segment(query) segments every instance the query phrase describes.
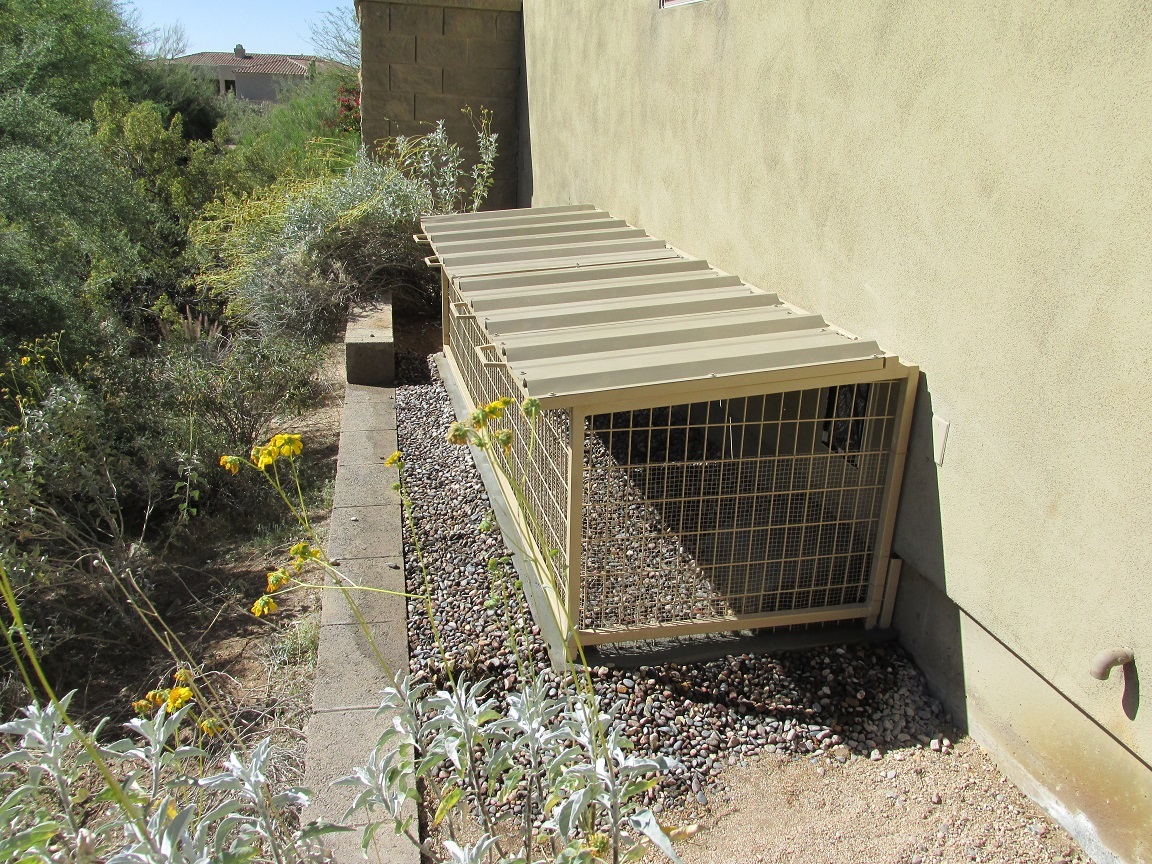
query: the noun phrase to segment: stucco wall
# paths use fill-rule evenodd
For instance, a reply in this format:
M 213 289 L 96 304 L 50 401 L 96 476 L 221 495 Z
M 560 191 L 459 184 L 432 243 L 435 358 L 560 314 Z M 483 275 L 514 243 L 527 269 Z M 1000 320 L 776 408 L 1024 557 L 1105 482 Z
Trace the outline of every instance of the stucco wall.
M 802 2 L 798 0 L 715 0 L 660 10 L 657 1 L 525 0 L 524 18 L 534 205 L 593 202 L 676 245 L 920 364 L 924 372 L 895 550 L 981 629 L 980 640 L 958 627 L 957 652 L 989 657 L 988 639 L 1061 698 L 1049 731 L 1074 749 L 1092 737 L 1113 742 L 1140 773 L 1152 763 L 1152 706 L 1123 702 L 1124 683 L 1089 678 L 1088 662 L 1103 647 L 1130 645 L 1152 681 L 1152 519 L 1152 474 L 1144 412 L 1152 401 L 1152 23 L 1147 4 L 1132 2 Z M 982 735 L 993 736 L 1016 698 L 1008 679 L 961 683 L 981 696 Z M 952 424 L 942 467 L 931 461 L 932 413 Z M 1152 805 L 1145 792 L 1139 812 L 1152 825 Z M 1005 732 L 1003 753 L 1021 744 Z
M 426 134 L 436 120 L 444 120 L 450 136 L 472 165 L 478 156 L 475 130 L 461 109 L 471 107 L 478 119 L 482 107 L 493 111 L 492 129 L 498 134 L 494 183 L 484 209 L 517 207 L 518 123 L 521 64 L 521 0 L 405 0 L 401 2 L 358 1 L 361 30 L 362 134 L 367 145 L 389 136 Z

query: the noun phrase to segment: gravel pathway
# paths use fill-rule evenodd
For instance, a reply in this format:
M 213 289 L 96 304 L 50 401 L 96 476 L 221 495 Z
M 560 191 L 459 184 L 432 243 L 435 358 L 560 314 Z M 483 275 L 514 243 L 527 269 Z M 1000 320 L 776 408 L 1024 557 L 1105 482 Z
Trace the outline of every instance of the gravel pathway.
M 726 766 L 739 766 L 762 754 L 823 755 L 842 764 L 855 756 L 879 760 L 888 748 L 949 750 L 948 721 L 907 654 L 893 642 L 754 656 L 741 654 L 706 663 L 669 663 L 626 670 L 598 666 L 591 669 L 596 688 L 607 705 L 619 699 L 625 704 L 619 719 L 638 751 L 673 755 L 689 770 L 680 778 L 668 778 L 656 797 L 656 808 L 701 805 L 724 786 L 718 781 Z M 514 588 L 515 575 L 505 566 L 489 569 L 489 561 L 509 554 L 497 533 L 480 531 L 490 505 L 467 449 L 446 444 L 443 432 L 454 418 L 449 399 L 426 357 L 401 354 L 397 395 L 398 430 L 406 464 L 405 479 L 413 505 L 412 519 L 433 581 L 432 594 L 442 641 L 456 669 L 469 669 L 475 678 L 492 677 L 507 691 L 519 687 L 512 641 L 557 688 L 562 685 L 548 663 L 546 649 L 523 598 Z M 411 671 L 440 680 L 442 663 L 422 601 L 408 601 Z M 409 591 L 422 592 L 424 578 L 414 551 L 408 551 L 406 565 Z M 486 602 L 505 593 L 511 598 L 506 604 Z

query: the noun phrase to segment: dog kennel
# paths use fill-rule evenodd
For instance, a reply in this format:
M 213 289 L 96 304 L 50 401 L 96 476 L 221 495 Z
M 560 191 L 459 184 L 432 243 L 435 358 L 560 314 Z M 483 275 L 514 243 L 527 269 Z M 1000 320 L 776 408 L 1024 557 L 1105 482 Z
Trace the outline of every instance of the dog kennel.
M 888 623 L 899 571 L 891 556 L 891 542 L 918 371 L 880 348 L 645 234 L 603 211 L 584 205 L 426 217 L 418 239 L 434 247 L 429 263 L 442 269 L 445 363 L 455 389 L 474 406 L 502 397 L 537 398 L 544 410 L 534 423 L 512 410 L 499 422 L 513 431 L 513 446 L 503 458 L 512 481 L 493 471 L 490 491 L 512 516 L 539 604 L 544 597 L 552 612 L 536 608 L 538 621 L 547 631 L 553 617 L 566 648 L 724 631 L 863 619 L 867 627 Z

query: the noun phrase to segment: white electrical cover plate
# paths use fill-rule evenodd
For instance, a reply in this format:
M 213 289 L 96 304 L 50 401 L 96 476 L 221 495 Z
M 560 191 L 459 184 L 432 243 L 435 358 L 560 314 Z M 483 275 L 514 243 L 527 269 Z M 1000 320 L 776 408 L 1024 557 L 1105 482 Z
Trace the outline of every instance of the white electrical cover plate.
M 932 426 L 933 436 L 934 462 L 939 466 L 942 466 L 948 437 L 950 425 L 949 421 L 937 416 L 933 416 Z

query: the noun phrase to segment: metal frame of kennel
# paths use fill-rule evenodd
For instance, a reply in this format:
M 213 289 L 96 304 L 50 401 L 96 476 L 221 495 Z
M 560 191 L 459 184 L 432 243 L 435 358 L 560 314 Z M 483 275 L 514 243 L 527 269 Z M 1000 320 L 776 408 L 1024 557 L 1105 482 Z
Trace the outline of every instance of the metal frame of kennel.
M 589 204 L 427 217 L 416 239 L 434 247 L 428 263 L 442 269 L 445 363 L 458 390 L 475 406 L 506 396 L 538 399 L 544 410 L 534 425 L 512 410 L 498 423 L 513 430 L 513 447 L 504 458 L 512 483 L 500 471 L 486 472 L 513 521 L 535 589 L 537 621 L 547 631 L 539 600 L 545 596 L 558 629 L 549 642 L 566 648 L 694 634 L 862 619 L 867 627 L 889 624 L 899 573 L 890 548 L 919 370 L 875 345 L 668 246 Z

